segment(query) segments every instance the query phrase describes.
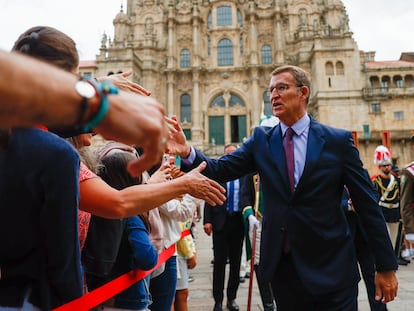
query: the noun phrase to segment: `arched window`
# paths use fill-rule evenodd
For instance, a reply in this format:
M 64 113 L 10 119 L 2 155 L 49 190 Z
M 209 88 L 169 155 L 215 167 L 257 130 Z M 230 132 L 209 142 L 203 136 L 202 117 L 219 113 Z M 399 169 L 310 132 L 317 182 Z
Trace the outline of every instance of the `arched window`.
M 243 26 L 243 21 L 242 16 L 240 10 L 237 10 L 237 18 L 238 26 L 241 27 Z
M 397 75 L 393 77 L 393 81 L 395 86 L 398 88 L 403 88 L 404 86 L 404 82 L 401 76 L 399 75 Z
M 334 75 L 334 71 L 333 64 L 332 62 L 326 62 L 325 67 L 326 76 L 327 75 Z
M 211 103 L 210 106 L 212 108 L 216 106 L 223 107 L 225 107 L 225 101 L 222 95 L 218 95 L 220 96 L 215 97 Z
M 336 64 L 336 75 L 344 75 L 344 65 L 341 61 L 337 61 Z
M 232 24 L 232 10 L 231 6 L 221 6 L 217 8 L 217 26 L 231 26 Z
M 271 116 L 272 114 L 272 108 L 270 104 L 270 97 L 268 92 L 266 90 L 263 94 L 263 101 L 264 105 L 263 114 L 266 116 Z
M 211 29 L 212 23 L 212 17 L 211 13 L 208 14 L 207 23 L 207 28 L 210 29 Z
M 189 68 L 190 66 L 190 53 L 188 49 L 182 49 L 180 53 L 180 67 L 183 68 Z
M 376 76 L 370 76 L 369 80 L 370 80 L 371 87 L 374 88 L 379 88 L 380 86 L 380 82 L 378 77 Z
M 262 46 L 261 50 L 261 54 L 262 64 L 272 64 L 272 49 L 270 45 L 266 44 Z
M 230 100 L 229 102 L 229 106 L 231 107 L 237 105 L 245 106 L 244 105 L 244 103 L 242 99 L 236 95 L 232 93 L 231 94 Z
M 233 47 L 232 42 L 228 39 L 223 39 L 219 41 L 218 46 L 218 65 L 221 66 L 226 66 L 233 65 Z
M 404 85 L 406 85 L 408 87 L 413 87 L 414 85 L 414 79 L 413 75 L 409 74 L 405 76 L 404 81 Z
M 181 122 L 187 123 L 185 122 L 191 122 L 191 99 L 190 95 L 186 94 L 182 94 L 180 98 L 181 115 L 180 118 Z

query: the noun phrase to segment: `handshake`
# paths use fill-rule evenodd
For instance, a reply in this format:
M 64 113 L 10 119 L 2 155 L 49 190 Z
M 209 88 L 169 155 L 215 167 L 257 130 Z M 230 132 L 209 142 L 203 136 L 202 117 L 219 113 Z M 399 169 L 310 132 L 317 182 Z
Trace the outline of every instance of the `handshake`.
M 253 231 L 255 228 L 258 229 L 260 225 L 260 223 L 257 218 L 253 215 L 249 215 L 248 217 L 249 227 L 249 232 L 253 232 Z

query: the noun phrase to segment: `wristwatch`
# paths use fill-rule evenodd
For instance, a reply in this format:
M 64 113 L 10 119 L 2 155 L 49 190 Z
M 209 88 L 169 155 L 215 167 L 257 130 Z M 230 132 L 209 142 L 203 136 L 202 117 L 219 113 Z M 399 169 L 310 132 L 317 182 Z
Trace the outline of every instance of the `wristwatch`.
M 86 121 L 90 119 L 91 116 L 95 115 L 99 107 L 100 99 L 99 93 L 93 81 L 87 80 L 78 80 L 75 85 L 75 89 L 78 94 L 82 97 L 82 100 L 80 106 L 79 116 L 77 122 L 78 125 L 83 125 Z

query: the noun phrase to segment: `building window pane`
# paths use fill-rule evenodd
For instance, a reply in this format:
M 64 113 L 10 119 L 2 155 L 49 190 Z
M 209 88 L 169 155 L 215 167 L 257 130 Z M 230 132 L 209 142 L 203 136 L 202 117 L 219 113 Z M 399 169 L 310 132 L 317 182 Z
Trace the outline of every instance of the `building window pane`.
M 396 80 L 396 84 L 397 88 L 403 88 L 404 87 L 404 83 L 402 79 L 398 80 Z
M 334 75 L 334 71 L 332 62 L 327 62 L 325 65 L 325 69 L 326 75 Z
M 373 113 L 380 113 L 381 111 L 381 104 L 379 103 L 372 103 L 371 108 Z
M 212 55 L 211 54 L 211 40 L 209 35 L 207 38 L 207 48 L 208 56 Z
M 336 64 L 336 75 L 344 75 L 344 64 L 340 61 L 339 60 Z
M 231 94 L 229 105 L 231 107 L 237 105 L 244 106 L 244 103 L 241 98 L 234 94 Z
M 190 66 L 190 53 L 188 49 L 183 49 L 180 54 L 180 67 L 183 68 L 189 68 Z
M 404 120 L 404 112 L 402 111 L 395 111 L 394 114 L 394 120 L 395 120 L 399 121 Z
M 182 123 L 183 122 L 191 122 L 191 97 L 187 94 L 183 94 L 180 99 L 181 115 L 180 119 Z
M 261 51 L 262 64 L 272 64 L 272 50 L 271 46 L 266 44 L 267 45 L 263 45 Z
M 220 95 L 218 96 L 211 102 L 210 107 L 214 107 L 216 106 L 223 107 L 225 106 L 225 102 L 223 97 L 224 96 Z
M 233 65 L 233 47 L 232 42 L 228 39 L 223 39 L 219 41 L 218 46 L 218 65 L 220 66 L 224 66 Z
M 211 29 L 212 23 L 212 18 L 211 13 L 208 14 L 207 23 L 207 28 L 210 29 Z
M 264 105 L 263 114 L 266 116 L 271 116 L 272 114 L 272 108 L 270 104 L 270 97 L 268 92 L 266 90 L 263 94 L 263 99 Z
M 369 124 L 363 124 L 363 135 L 365 139 L 371 138 L 371 135 L 370 128 Z
M 232 11 L 231 6 L 221 6 L 217 8 L 217 26 L 231 26 L 232 24 Z

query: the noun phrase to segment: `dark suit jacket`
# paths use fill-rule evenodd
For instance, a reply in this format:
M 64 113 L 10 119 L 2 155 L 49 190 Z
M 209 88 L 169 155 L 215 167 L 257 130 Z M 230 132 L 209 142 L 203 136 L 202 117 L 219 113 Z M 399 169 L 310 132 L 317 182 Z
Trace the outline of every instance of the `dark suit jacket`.
M 260 266 L 263 277 L 268 281 L 272 279 L 283 251 L 284 234 L 287 233 L 293 260 L 303 282 L 310 293 L 321 294 L 330 292 L 354 285 L 359 279 L 359 275 L 353 242 L 344 213 L 341 209 L 340 204 L 344 184 L 348 187 L 354 204 L 369 237 L 376 259 L 377 271 L 396 270 L 398 266 L 372 183 L 360 160 L 358 151 L 354 146 L 351 132 L 322 125 L 311 117 L 307 147 L 306 161 L 303 173 L 299 181 L 295 192 L 291 193 L 286 169 L 280 124 L 272 128 L 257 127 L 251 137 L 236 151 L 217 160 L 207 158 L 198 151 L 193 166 L 197 165 L 202 161 L 207 161 L 208 165 L 203 173 L 212 178 L 222 182 L 235 179 L 248 173 L 257 171 L 260 175 L 263 189 L 264 211 L 261 246 L 261 259 Z
M 206 201 L 204 208 L 204 217 L 203 224 L 210 223 L 212 224 L 212 227 L 213 231 L 220 231 L 224 228 L 222 227 L 224 226 L 228 216 L 227 211 L 227 200 L 223 205 L 219 205 L 213 206 L 209 205 Z M 242 209 L 240 203 L 241 203 L 239 199 L 239 210 L 241 215 Z M 226 188 L 226 183 L 220 183 L 222 187 Z M 241 177 L 239 182 L 241 187 L 243 180 Z M 241 190 L 239 187 L 239 191 Z

